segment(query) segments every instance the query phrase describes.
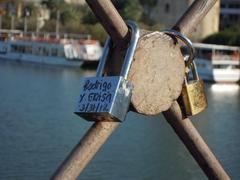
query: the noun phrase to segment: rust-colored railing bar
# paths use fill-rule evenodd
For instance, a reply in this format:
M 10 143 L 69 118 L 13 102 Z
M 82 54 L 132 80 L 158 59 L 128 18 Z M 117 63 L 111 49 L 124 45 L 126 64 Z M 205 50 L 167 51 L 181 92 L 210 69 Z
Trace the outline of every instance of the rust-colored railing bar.
M 230 179 L 230 178 L 214 155 L 191 122 L 190 119 L 183 116 L 180 108 L 177 102 L 174 102 L 170 109 L 163 113 L 165 118 L 185 145 L 196 161 L 209 179 Z M 173 29 L 177 30 L 183 34 L 187 36 L 192 32 L 197 25 L 214 5 L 218 0 L 195 0 L 173 27 Z
M 174 102 L 170 109 L 163 113 L 168 122 L 173 128 L 207 176 L 211 179 L 230 179 L 218 161 L 213 154 L 188 118 L 184 118 L 177 102 Z M 63 180 L 67 179 L 69 180 L 76 179 L 77 177 L 92 158 L 101 146 L 116 128 L 120 124 L 116 122 L 97 122 L 91 127 L 81 141 L 76 146 L 71 153 L 55 173 L 52 178 L 53 179 Z M 116 44 L 127 37 L 128 29 L 126 25 L 112 4 L 110 0 L 87 0 L 87 2 L 92 9 Z M 185 14 L 177 23 L 174 27 L 176 30 L 180 30 L 183 34 L 187 35 L 190 31 L 202 18 L 214 4 L 216 0 L 196 0 L 188 11 L 189 14 Z M 211 1 L 211 3 L 207 2 Z
M 205 16 L 208 12 L 214 5 L 218 0 L 195 0 L 191 5 L 184 13 L 181 17 L 173 27 L 173 29 L 174 29 L 180 32 L 185 35 L 189 35 L 197 26 L 199 23 Z
M 206 175 L 209 179 L 224 180 L 230 179 L 229 177 L 217 159 L 211 151 L 208 146 L 193 125 L 189 118 L 185 118 L 182 114 L 181 110 L 177 102 L 174 102 L 171 107 L 170 109 L 165 112 L 163 112 L 163 114 L 167 121 L 172 127 L 181 140 L 187 148 Z
M 120 122 L 97 122 L 99 123 L 94 123 L 92 126 L 81 140 L 75 147 L 68 156 L 65 160 L 52 177 L 51 179 L 58 180 L 72 180 L 76 179 L 85 167 L 89 162 L 104 143 L 112 133 L 118 126 Z
M 116 9 L 113 4 L 110 0 L 86 0 L 86 1 L 92 10 L 92 11 L 98 19 L 112 39 L 114 43 L 118 44 L 123 43 L 128 41 L 124 40 L 129 36 L 127 36 L 128 32 L 128 28 L 126 24 Z

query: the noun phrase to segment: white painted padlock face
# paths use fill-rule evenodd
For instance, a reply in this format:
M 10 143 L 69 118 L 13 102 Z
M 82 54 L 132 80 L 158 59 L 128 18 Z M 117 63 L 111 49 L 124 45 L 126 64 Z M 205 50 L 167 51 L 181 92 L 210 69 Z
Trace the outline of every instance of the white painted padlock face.
M 112 77 L 106 76 L 108 77 L 94 77 L 86 78 L 84 82 L 83 86 L 81 90 L 77 106 L 75 110 L 76 114 L 85 119 L 91 121 L 123 121 L 125 118 L 128 111 L 132 93 L 133 88 L 132 84 L 121 76 L 110 76 Z
M 111 110 L 111 106 L 116 92 L 115 92 L 118 86 L 120 77 L 115 76 L 117 77 L 112 76 L 114 77 L 94 77 L 86 78 L 82 88 L 80 94 L 77 107 L 76 112 L 84 113 L 85 111 L 86 113 L 93 112 L 108 112 Z

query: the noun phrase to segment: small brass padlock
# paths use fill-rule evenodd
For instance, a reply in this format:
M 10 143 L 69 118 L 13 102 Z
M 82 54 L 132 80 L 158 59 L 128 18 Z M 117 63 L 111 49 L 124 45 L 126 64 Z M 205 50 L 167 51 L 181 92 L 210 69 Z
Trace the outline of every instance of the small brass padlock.
M 192 76 L 193 80 L 189 81 L 189 75 L 187 72 L 182 90 L 180 98 L 180 103 L 183 107 L 183 109 L 186 115 L 188 116 L 192 116 L 197 114 L 201 112 L 205 109 L 207 108 L 207 101 L 206 96 L 204 90 L 204 82 L 199 78 L 194 60 L 190 65 L 189 64 L 192 74 Z
M 186 56 L 185 61 L 186 69 L 190 68 L 192 72 L 193 80 L 189 82 L 189 72 L 186 73 L 186 75 L 181 94 L 178 100 L 182 108 L 182 109 L 185 113 L 185 115 L 190 116 L 195 115 L 203 111 L 207 106 L 207 101 L 204 90 L 204 82 L 199 78 L 194 60 L 194 49 L 191 41 L 185 36 L 179 32 L 175 30 L 171 29 L 167 29 L 163 31 L 161 32 L 163 32 L 174 36 L 180 39 L 185 43 L 188 48 L 189 52 L 189 56 Z

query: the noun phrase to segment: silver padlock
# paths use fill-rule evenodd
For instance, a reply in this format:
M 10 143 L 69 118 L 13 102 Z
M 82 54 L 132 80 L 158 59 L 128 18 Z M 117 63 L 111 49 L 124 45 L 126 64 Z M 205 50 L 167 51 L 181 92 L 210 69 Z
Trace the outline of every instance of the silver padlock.
M 136 23 L 132 21 L 127 21 L 127 25 L 131 30 L 131 38 L 130 43 L 125 56 L 123 65 L 121 71 L 120 76 L 103 76 L 105 65 L 109 55 L 110 47 L 112 43 L 110 38 L 107 39 L 104 46 L 104 50 L 97 69 L 96 77 L 91 77 L 85 78 L 80 94 L 77 106 L 75 112 L 76 114 L 85 119 L 91 121 L 120 121 L 120 122 L 124 120 L 128 111 L 132 93 L 133 86 L 127 79 L 128 73 L 131 65 L 138 40 L 140 34 L 139 29 Z

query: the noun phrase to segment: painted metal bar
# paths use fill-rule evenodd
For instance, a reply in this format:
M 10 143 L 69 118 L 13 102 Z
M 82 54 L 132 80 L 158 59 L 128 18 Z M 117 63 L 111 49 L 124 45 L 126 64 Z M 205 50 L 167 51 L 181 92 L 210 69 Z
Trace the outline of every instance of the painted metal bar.
M 183 116 L 180 108 L 177 102 L 174 102 L 171 107 L 170 109 L 165 112 L 163 112 L 164 117 L 174 130 L 178 136 L 187 148 L 188 150 L 201 168 L 209 179 L 222 180 L 226 180 L 230 179 L 229 177 L 219 162 L 210 149 L 201 136 L 197 130 L 193 125 L 190 119 Z
M 92 126 L 81 140 L 75 147 L 71 152 L 66 159 L 51 178 L 53 180 L 72 180 L 76 179 L 85 167 L 93 157 L 108 138 L 112 133 L 118 126 L 121 123 L 117 122 L 97 122 L 99 123 L 94 123 Z

